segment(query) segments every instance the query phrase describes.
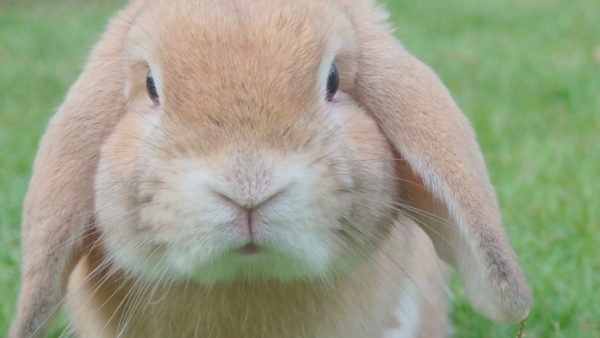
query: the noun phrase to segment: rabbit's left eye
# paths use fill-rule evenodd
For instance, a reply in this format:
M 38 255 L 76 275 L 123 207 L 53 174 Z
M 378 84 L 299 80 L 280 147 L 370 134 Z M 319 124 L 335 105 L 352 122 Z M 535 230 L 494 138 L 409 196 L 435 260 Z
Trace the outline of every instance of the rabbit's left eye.
M 333 98 L 338 89 L 339 85 L 339 77 L 336 66 L 332 64 L 329 71 L 327 82 L 326 100 L 330 102 Z
M 159 104 L 159 97 L 154 81 L 151 70 L 150 72 L 149 70 L 146 81 L 147 91 L 149 96 L 155 104 Z

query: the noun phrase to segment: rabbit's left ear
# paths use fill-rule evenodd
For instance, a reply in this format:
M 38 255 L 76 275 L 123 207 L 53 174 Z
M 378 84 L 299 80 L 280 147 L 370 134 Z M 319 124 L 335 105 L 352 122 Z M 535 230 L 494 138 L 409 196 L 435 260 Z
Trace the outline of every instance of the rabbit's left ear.
M 498 322 L 513 322 L 523 319 L 528 313 L 532 303 L 531 293 L 504 232 L 493 188 L 490 183 L 484 161 L 469 122 L 454 102 L 447 90 L 432 70 L 405 51 L 389 32 L 379 18 L 367 17 L 355 11 L 353 15 L 360 46 L 357 75 L 352 95 L 376 120 L 403 160 L 400 180 L 404 183 L 404 193 L 409 211 L 431 238 L 439 256 L 458 270 L 465 285 L 467 294 L 474 308 L 487 317 Z

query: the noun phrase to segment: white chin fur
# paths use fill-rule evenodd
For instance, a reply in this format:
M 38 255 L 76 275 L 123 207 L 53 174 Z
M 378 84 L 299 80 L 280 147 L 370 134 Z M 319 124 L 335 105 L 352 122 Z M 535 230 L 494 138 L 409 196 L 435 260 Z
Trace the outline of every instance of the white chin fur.
M 204 260 L 199 258 L 204 254 L 203 248 L 178 248 L 172 245 L 164 253 L 151 255 L 144 257 L 138 255 L 127 250 L 118 250 L 113 258 L 116 262 L 122 264 L 126 270 L 135 274 L 152 280 L 173 281 L 193 280 L 203 283 L 211 283 L 241 279 L 251 280 L 272 279 L 285 281 L 303 279 L 325 278 L 333 269 L 328 265 L 329 261 L 327 252 L 306 252 L 303 257 L 292 257 L 284 253 L 276 252 L 265 252 L 249 256 L 244 256 L 231 252 L 226 251 L 216 257 Z M 196 251 L 200 255 L 195 255 Z

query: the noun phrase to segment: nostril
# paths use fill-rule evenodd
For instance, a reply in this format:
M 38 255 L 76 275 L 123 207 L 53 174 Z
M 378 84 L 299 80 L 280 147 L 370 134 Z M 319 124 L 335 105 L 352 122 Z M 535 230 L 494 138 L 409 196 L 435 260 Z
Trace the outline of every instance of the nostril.
M 272 194 L 258 203 L 257 204 L 254 208 L 255 209 L 265 205 L 275 200 L 280 196 L 283 195 L 284 191 L 279 191 L 273 194 Z
M 237 197 L 221 192 L 216 192 L 217 196 L 229 204 L 233 204 L 238 207 L 241 207 L 251 212 L 256 209 L 272 201 L 278 197 L 283 194 L 283 191 L 277 191 L 270 194 L 264 194 L 257 196 L 245 196 L 245 198 L 241 198 Z
M 250 209 L 245 206 L 244 206 L 242 202 L 237 201 L 233 198 L 230 197 L 225 194 L 220 192 L 216 192 L 216 195 L 221 199 L 226 202 L 230 204 L 232 204 L 238 207 L 241 207 L 245 209 Z

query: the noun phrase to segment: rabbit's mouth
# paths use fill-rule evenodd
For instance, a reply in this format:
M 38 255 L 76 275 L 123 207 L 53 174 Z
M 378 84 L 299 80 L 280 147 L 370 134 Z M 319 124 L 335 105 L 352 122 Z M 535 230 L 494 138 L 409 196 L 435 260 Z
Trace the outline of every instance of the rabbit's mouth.
M 264 251 L 265 250 L 261 247 L 252 242 L 249 243 L 235 250 L 235 253 L 245 256 L 250 256 L 258 254 Z

